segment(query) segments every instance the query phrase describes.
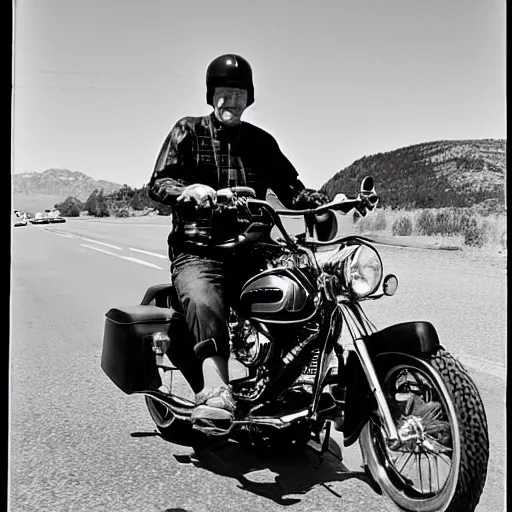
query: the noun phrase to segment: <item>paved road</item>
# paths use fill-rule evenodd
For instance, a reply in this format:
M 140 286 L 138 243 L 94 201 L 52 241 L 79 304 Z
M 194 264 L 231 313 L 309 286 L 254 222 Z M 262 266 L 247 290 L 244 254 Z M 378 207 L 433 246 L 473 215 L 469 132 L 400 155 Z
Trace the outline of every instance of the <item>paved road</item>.
M 387 499 L 375 495 L 359 470 L 359 448 L 343 449 L 343 464 L 331 453 L 322 460 L 308 450 L 288 460 L 263 460 L 235 445 L 224 445 L 193 456 L 191 448 L 166 442 L 156 435 L 142 398 L 123 395 L 100 370 L 100 361 L 104 313 L 112 306 L 138 303 L 147 286 L 168 280 L 165 239 L 167 230 L 163 219 L 124 221 L 72 221 L 60 226 L 16 228 L 13 234 L 11 368 L 10 511 L 202 512 L 207 511 L 324 511 L 397 510 Z M 497 512 L 504 510 L 505 446 L 505 381 L 506 371 L 505 272 L 503 264 L 493 264 L 458 253 L 380 247 L 386 269 L 400 276 L 398 295 L 367 306 L 376 324 L 383 327 L 401 321 L 424 319 L 434 322 L 445 346 L 466 364 L 479 388 L 487 410 L 491 443 L 491 457 L 488 479 L 478 512 Z M 342 441 L 337 434 L 331 444 L 334 454 Z

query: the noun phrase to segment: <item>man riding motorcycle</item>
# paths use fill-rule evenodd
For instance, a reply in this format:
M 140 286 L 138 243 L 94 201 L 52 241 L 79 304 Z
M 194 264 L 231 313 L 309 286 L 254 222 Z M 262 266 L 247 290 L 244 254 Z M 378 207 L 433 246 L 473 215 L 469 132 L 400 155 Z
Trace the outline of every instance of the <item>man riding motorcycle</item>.
M 170 330 L 171 342 L 170 359 L 181 371 L 196 394 L 196 407 L 191 419 L 195 428 L 209 434 L 221 433 L 228 429 L 234 417 L 235 406 L 229 387 L 228 361 L 230 352 L 228 322 L 230 300 L 239 288 L 246 264 L 242 267 L 239 255 L 220 254 L 212 244 L 224 234 L 211 230 L 212 211 L 218 200 L 216 190 L 243 186 L 253 188 L 258 199 L 265 199 L 268 189 L 272 190 L 286 207 L 292 209 L 314 208 L 329 201 L 325 194 L 306 188 L 299 179 L 297 171 L 281 151 L 275 139 L 262 129 L 241 120 L 244 110 L 254 102 L 254 90 L 251 67 L 245 59 L 235 54 L 218 56 L 208 65 L 206 76 L 206 98 L 213 111 L 210 115 L 201 117 L 185 117 L 175 124 L 162 146 L 149 183 L 149 195 L 152 200 L 172 206 L 173 226 L 168 239 L 173 284 L 175 293 L 173 307 L 175 311 Z M 243 208 L 245 200 L 239 199 L 237 204 Z

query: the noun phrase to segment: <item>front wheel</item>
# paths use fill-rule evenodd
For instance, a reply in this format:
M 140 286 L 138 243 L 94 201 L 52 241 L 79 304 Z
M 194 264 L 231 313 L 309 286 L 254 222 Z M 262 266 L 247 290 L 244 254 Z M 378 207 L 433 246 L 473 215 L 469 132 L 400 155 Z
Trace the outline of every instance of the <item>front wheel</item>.
M 391 450 L 386 443 L 386 437 L 375 414 L 360 434 L 360 444 L 364 460 L 373 477 L 398 507 L 405 511 L 424 512 L 473 512 L 478 504 L 485 483 L 489 454 L 488 428 L 484 407 L 476 386 L 462 365 L 446 351 L 442 349 L 426 360 L 403 354 L 384 354 L 378 357 L 376 363 L 377 372 L 402 441 L 402 446 L 396 450 Z

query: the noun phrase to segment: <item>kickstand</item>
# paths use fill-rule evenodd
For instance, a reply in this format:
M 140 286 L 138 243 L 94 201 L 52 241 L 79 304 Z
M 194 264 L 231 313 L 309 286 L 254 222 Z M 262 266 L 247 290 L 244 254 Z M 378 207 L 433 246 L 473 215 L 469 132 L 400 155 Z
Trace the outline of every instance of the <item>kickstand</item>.
M 322 445 L 321 449 L 321 453 L 322 455 L 327 451 L 328 451 L 330 439 L 331 427 L 331 422 L 327 422 L 326 426 L 325 427 L 325 436 Z
M 325 436 L 322 443 L 320 444 L 320 431 L 312 440 L 314 443 L 320 446 L 320 450 L 310 445 L 309 446 L 314 452 L 321 456 L 323 456 L 329 449 L 330 436 L 331 428 L 331 422 L 327 422 L 325 426 Z

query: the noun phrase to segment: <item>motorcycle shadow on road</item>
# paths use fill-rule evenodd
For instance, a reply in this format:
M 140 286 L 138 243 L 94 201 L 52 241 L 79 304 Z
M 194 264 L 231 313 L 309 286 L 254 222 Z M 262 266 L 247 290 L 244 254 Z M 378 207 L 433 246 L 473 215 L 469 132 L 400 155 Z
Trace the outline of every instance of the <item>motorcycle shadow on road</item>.
M 316 486 L 321 486 L 337 497 L 343 497 L 333 488 L 332 483 L 355 478 L 367 484 L 372 488 L 373 482 L 364 471 L 352 471 L 343 464 L 340 446 L 331 439 L 328 450 L 321 454 L 310 446 L 290 452 L 283 452 L 261 455 L 261 451 L 248 445 L 230 440 L 226 440 L 193 447 L 194 451 L 189 455 L 173 455 L 180 464 L 190 464 L 218 475 L 231 478 L 239 482 L 239 488 L 270 500 L 282 506 L 293 505 L 302 501 L 297 495 L 303 496 Z

